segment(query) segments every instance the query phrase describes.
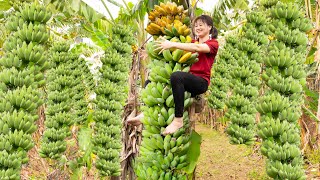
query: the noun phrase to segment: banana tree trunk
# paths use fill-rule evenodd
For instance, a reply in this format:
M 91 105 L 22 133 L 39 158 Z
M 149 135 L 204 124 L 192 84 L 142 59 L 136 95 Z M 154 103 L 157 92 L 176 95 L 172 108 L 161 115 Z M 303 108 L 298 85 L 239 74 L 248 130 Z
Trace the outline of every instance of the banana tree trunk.
M 130 179 L 135 179 L 135 174 L 132 165 L 132 161 L 135 157 L 137 154 L 138 150 L 138 146 L 141 142 L 141 135 L 139 136 L 141 129 L 141 127 L 137 128 L 131 126 L 127 124 L 126 120 L 136 116 L 137 100 L 137 93 L 136 84 L 138 76 L 138 62 L 140 58 L 139 53 L 135 53 L 133 57 L 132 67 L 129 78 L 129 86 L 130 88 L 128 96 L 128 104 L 126 105 L 123 119 L 122 138 L 123 143 L 123 147 L 121 155 L 122 163 L 121 161 L 122 172 L 121 176 L 119 179 L 123 180 Z

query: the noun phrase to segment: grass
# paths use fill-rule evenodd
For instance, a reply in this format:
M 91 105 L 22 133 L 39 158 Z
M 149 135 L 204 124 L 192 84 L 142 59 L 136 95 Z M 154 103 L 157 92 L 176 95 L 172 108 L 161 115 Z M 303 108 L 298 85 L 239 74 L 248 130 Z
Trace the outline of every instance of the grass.
M 212 130 L 209 126 L 201 124 L 196 124 L 196 131 L 202 136 L 201 153 L 199 159 L 196 171 L 196 179 L 203 180 L 208 180 L 221 179 L 225 180 L 234 179 L 262 179 L 260 180 L 268 179 L 265 170 L 265 159 L 258 153 L 254 153 L 253 148 L 243 145 L 231 145 L 227 136 L 223 133 L 216 131 Z

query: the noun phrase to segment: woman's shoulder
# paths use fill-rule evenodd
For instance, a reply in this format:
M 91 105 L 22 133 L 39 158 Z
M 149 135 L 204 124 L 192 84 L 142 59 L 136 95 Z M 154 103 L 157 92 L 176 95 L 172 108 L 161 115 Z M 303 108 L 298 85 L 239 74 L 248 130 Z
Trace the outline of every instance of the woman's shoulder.
M 211 38 L 213 39 L 209 39 L 209 40 L 205 42 L 208 44 L 214 45 L 215 46 L 219 46 L 219 41 L 218 43 L 217 39 Z
M 211 39 L 210 39 L 206 42 L 214 42 L 218 43 L 217 39 L 213 38 Z

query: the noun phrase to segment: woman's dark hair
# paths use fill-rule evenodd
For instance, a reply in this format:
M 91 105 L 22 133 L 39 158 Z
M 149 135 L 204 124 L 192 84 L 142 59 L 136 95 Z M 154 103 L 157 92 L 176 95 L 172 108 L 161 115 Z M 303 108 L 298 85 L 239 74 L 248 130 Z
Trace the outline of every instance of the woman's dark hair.
M 195 22 L 199 21 L 203 21 L 202 22 L 207 24 L 207 25 L 212 27 L 210 31 L 210 33 L 212 37 L 212 38 L 216 39 L 218 35 L 218 31 L 213 25 L 213 21 L 211 17 L 207 15 L 202 15 L 197 17 L 196 17 L 193 22 L 193 26 L 195 23 Z M 194 29 L 193 27 L 192 29 Z

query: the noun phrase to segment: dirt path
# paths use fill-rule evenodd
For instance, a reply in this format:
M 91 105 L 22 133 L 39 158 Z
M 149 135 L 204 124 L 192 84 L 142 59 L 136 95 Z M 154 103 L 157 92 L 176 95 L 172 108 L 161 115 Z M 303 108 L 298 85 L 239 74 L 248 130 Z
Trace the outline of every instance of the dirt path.
M 231 145 L 226 134 L 213 130 L 211 130 L 209 126 L 201 124 L 196 124 L 196 130 L 202 137 L 201 152 L 196 172 L 196 180 L 231 180 L 235 179 L 240 180 L 247 180 L 251 179 L 258 180 L 268 179 L 265 173 L 265 161 L 263 157 L 258 152 L 254 152 L 253 148 L 247 147 L 244 145 Z

